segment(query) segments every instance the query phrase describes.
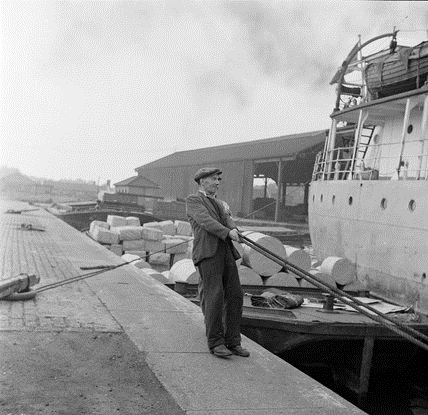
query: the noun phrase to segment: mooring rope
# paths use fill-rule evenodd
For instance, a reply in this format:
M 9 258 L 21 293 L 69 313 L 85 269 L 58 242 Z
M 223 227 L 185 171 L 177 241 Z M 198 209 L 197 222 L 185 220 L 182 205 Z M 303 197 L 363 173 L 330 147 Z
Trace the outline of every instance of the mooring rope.
M 153 252 L 148 254 L 143 257 L 139 257 L 127 262 L 122 263 L 117 265 L 107 266 L 102 269 L 84 274 L 79 275 L 71 278 L 45 285 L 35 290 L 38 293 L 51 289 L 59 287 L 64 285 L 82 280 L 116 269 L 142 259 L 146 259 L 155 254 L 161 253 L 165 253 L 165 249 L 161 249 L 163 250 Z M 168 247 L 168 249 L 171 249 L 186 243 L 194 239 L 192 238 Z

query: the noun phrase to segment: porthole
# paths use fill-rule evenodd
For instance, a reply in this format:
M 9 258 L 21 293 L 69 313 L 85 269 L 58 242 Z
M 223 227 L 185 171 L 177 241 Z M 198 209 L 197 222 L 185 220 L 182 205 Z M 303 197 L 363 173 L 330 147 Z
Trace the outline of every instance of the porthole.
M 387 206 L 387 200 L 386 198 L 382 198 L 380 205 L 383 210 L 385 210 Z
M 332 203 L 334 206 L 335 200 L 335 195 L 333 195 L 332 198 Z
M 407 129 L 407 133 L 410 134 L 411 134 L 413 130 L 413 126 L 414 125 L 410 124 Z
M 353 199 L 351 195 L 348 200 L 349 205 L 352 205 L 353 201 Z
M 315 195 L 313 195 L 313 204 L 315 200 Z
M 409 210 L 412 212 L 416 209 L 416 204 L 415 200 L 412 199 L 412 201 L 411 199 L 408 205 Z
M 323 194 L 321 194 L 320 199 L 321 204 L 323 201 Z
M 380 136 L 378 135 L 380 134 L 376 134 L 373 138 L 373 142 L 374 144 L 378 144 Z

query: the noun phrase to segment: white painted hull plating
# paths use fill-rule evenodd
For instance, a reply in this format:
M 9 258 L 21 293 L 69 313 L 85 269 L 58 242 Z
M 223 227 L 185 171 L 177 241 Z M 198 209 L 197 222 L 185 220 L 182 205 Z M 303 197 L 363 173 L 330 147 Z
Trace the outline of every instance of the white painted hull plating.
M 321 260 L 329 256 L 346 257 L 357 265 L 357 277 L 372 291 L 404 305 L 412 306 L 419 311 L 428 313 L 428 181 L 422 180 L 395 181 L 391 180 L 363 181 L 356 180 L 344 181 L 312 181 L 309 198 L 309 224 L 312 243 L 316 256 Z M 414 211 L 410 208 L 413 200 Z

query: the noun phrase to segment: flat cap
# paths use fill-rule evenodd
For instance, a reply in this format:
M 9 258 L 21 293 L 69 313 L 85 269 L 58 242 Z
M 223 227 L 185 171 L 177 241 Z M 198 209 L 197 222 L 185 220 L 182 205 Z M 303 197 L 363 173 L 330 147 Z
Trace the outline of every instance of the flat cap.
M 199 182 L 200 179 L 210 176 L 214 174 L 222 174 L 222 172 L 219 168 L 211 167 L 204 167 L 206 168 L 202 168 L 197 171 L 194 177 L 195 182 Z

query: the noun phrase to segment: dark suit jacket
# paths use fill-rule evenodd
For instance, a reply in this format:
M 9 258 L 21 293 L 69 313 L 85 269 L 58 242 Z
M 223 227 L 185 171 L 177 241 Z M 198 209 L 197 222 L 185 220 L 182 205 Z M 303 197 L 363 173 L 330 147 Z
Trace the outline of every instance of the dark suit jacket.
M 224 208 L 219 200 L 213 202 L 217 204 L 218 208 L 217 210 L 210 199 L 199 191 L 198 194 L 189 195 L 186 199 L 186 213 L 193 230 L 194 236 L 194 241 L 192 259 L 196 265 L 204 259 L 214 256 L 217 250 L 219 239 L 229 242 L 235 259 L 241 258 L 239 254 L 228 237 L 229 230 L 236 228 L 236 226 L 230 215 L 226 213 Z

